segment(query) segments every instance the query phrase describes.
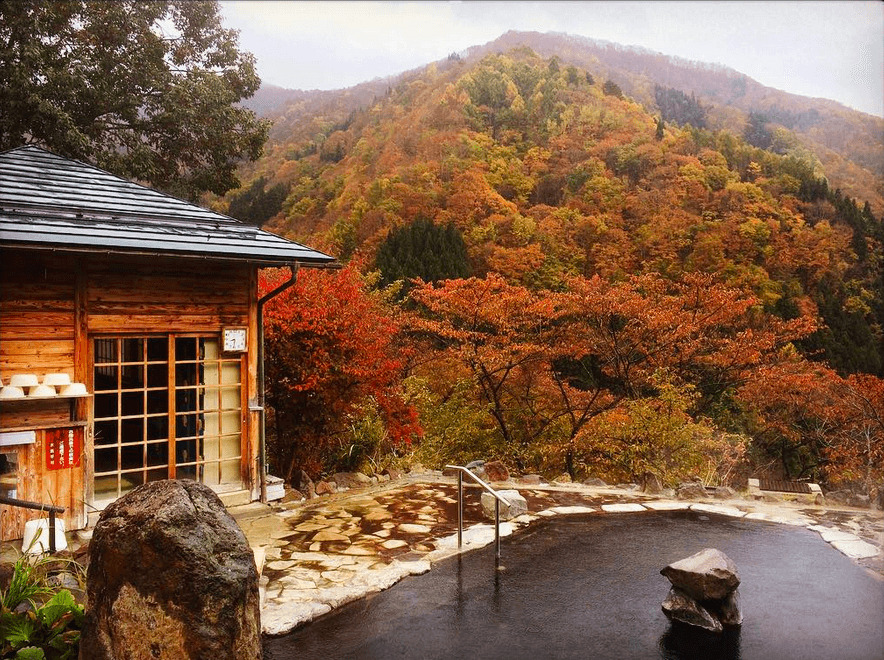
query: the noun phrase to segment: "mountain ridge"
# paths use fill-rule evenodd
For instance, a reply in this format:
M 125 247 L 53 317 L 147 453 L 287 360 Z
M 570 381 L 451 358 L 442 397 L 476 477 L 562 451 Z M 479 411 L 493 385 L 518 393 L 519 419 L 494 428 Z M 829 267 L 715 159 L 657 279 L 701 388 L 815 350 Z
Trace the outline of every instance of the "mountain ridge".
M 492 41 L 461 50 L 455 55 L 468 64 L 492 53 L 503 53 L 518 47 L 528 47 L 542 57 L 558 57 L 562 62 L 587 68 L 617 83 L 625 94 L 637 100 L 651 112 L 658 112 L 653 94 L 654 85 L 669 87 L 695 96 L 707 109 L 712 129 L 728 129 L 735 134 L 743 133 L 751 112 L 770 115 L 770 123 L 793 131 L 800 141 L 818 157 L 832 185 L 850 195 L 869 202 L 877 214 L 884 213 L 884 119 L 849 107 L 832 99 L 803 96 L 764 85 L 731 67 L 717 63 L 699 62 L 633 45 L 625 45 L 569 33 L 509 31 Z M 327 114 L 330 106 L 338 106 L 345 115 L 366 107 L 392 87 L 421 75 L 431 66 L 443 66 L 452 60 L 440 60 L 391 76 L 377 78 L 338 90 L 290 90 L 271 85 L 263 86 L 254 97 L 244 103 L 262 116 L 277 119 L 290 115 Z M 279 140 L 288 129 L 277 127 L 271 136 Z

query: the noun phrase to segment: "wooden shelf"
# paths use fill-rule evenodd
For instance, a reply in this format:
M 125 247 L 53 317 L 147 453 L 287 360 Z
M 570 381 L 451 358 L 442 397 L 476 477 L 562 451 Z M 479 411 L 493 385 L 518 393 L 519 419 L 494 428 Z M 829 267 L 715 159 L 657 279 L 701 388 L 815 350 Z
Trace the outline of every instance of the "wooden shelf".
M 93 396 L 92 394 L 86 394 L 84 395 L 60 395 L 41 397 L 31 397 L 27 396 L 18 398 L 14 398 L 0 399 L 0 405 L 30 403 L 43 403 L 55 401 L 76 401 L 76 400 L 89 398 Z
M 69 428 L 84 427 L 88 426 L 88 421 L 66 421 L 64 422 L 59 422 L 41 423 L 21 426 L 0 428 L 0 432 L 36 431 L 49 429 L 62 428 Z
M 0 430 L 4 432 L 35 431 L 48 429 L 71 428 L 83 428 L 88 426 L 88 421 L 77 418 L 76 405 L 77 401 L 85 401 L 92 397 L 92 393 L 83 395 L 57 395 L 49 397 L 27 397 L 0 400 L 0 411 L 5 416 L 4 422 L 14 424 L 7 427 L 3 426 Z M 66 409 L 67 420 L 59 419 L 59 413 Z

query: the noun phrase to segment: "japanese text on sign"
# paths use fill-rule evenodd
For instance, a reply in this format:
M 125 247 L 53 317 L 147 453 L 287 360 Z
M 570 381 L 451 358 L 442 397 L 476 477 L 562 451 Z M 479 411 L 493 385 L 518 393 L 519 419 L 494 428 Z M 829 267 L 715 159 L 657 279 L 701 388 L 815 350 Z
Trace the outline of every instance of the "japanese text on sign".
M 48 470 L 55 470 L 75 467 L 79 467 L 82 441 L 82 429 L 50 429 L 46 431 L 45 439 L 46 451 L 46 465 Z

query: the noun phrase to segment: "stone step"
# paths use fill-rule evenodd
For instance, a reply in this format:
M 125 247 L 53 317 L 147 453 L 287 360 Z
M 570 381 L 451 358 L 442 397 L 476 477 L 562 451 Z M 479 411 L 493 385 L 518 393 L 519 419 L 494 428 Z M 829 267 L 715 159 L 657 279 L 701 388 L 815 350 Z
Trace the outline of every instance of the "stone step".
M 251 502 L 251 494 L 249 490 L 244 489 L 240 490 L 236 490 L 217 493 L 224 506 L 228 508 L 236 506 L 240 506 Z

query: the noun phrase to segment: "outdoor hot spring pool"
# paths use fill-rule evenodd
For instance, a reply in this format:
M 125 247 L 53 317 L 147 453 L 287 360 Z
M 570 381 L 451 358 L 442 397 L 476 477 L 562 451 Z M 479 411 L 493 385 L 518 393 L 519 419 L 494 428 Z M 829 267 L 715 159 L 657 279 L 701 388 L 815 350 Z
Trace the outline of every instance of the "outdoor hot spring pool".
M 806 660 L 879 660 L 884 658 L 884 582 L 865 571 L 807 529 L 680 510 L 676 512 L 564 517 L 541 521 L 502 542 L 502 571 L 495 570 L 493 545 L 440 562 L 426 575 L 406 578 L 389 590 L 350 604 L 287 635 L 265 640 L 265 659 L 274 660 L 302 657 L 330 658 L 476 658 L 480 659 L 615 658 Z M 740 589 L 744 621 L 740 629 L 719 635 L 671 624 L 659 608 L 670 584 L 658 571 L 667 564 L 706 547 L 719 548 L 734 560 L 742 578 Z

